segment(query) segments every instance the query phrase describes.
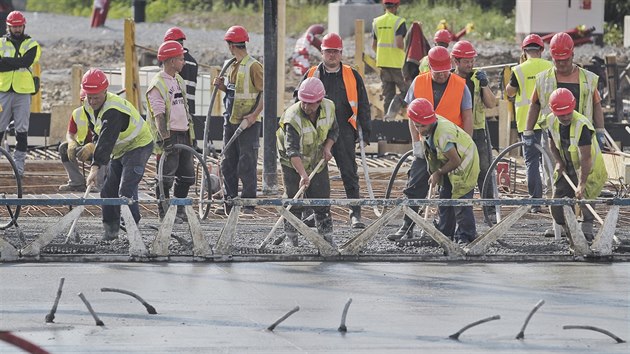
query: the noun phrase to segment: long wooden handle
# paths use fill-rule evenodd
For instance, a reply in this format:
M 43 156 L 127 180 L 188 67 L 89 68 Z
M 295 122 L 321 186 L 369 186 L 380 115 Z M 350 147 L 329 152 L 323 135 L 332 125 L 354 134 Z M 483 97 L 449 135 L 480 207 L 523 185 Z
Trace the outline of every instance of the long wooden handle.
M 597 221 L 602 225 L 604 224 L 603 220 L 601 218 L 595 211 L 590 204 L 585 204 L 587 208 L 594 216 Z M 575 192 L 577 192 L 577 188 L 565 171 L 563 171 L 562 174 L 569 184 L 574 191 Z

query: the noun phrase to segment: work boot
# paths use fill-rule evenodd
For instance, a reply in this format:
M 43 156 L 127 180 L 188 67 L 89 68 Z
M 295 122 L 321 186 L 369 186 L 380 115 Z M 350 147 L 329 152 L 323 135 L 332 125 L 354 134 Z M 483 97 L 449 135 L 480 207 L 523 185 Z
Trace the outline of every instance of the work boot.
M 333 226 L 332 219 L 329 213 L 324 213 L 322 214 L 315 214 L 316 226 L 319 234 L 329 243 L 333 246 L 335 246 L 333 239 Z
M 188 219 L 185 211 L 185 207 L 180 205 L 181 206 L 177 206 L 177 210 L 175 220 L 175 224 L 181 224 L 188 221 Z
M 415 224 L 409 219 L 405 218 L 405 222 L 404 223 L 400 228 L 399 230 L 392 234 L 387 235 L 387 240 L 395 242 L 400 240 L 404 237 L 405 239 L 409 239 L 413 238 L 414 234 L 414 230 Z
M 69 183 L 65 183 L 67 184 L 60 185 L 58 188 L 59 191 L 65 192 L 72 191 L 83 192 L 86 190 L 86 186 L 85 184 L 81 185 L 72 185 Z
M 586 239 L 591 244 L 594 238 L 593 229 L 593 222 L 592 220 L 590 221 L 583 221 L 581 224 L 581 229 Z
M 552 228 L 547 228 L 544 233 L 544 237 L 555 237 L 554 229 Z M 561 237 L 566 237 L 566 233 L 564 229 L 565 228 L 562 228 L 561 233 Z
M 103 241 L 111 241 L 117 239 L 120 228 L 120 226 L 119 222 L 103 222 L 104 232 L 104 233 L 101 239 Z
M 297 247 L 299 246 L 298 237 L 298 233 L 295 231 L 285 231 L 284 236 L 285 244 L 288 246 Z
M 360 218 L 356 216 L 352 216 L 351 219 L 351 227 L 354 229 L 365 229 L 366 225 L 362 222 L 361 222 Z
M 26 151 L 15 150 L 13 156 L 16 167 L 17 172 L 20 177 L 24 177 L 25 163 L 26 155 Z

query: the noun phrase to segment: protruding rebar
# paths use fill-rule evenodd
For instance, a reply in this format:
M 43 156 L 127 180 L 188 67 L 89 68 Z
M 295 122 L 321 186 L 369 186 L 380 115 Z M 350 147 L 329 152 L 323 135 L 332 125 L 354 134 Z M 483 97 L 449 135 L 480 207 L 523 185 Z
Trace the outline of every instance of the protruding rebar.
M 580 329 L 596 331 L 606 335 L 612 338 L 618 343 L 625 343 L 626 341 L 620 338 L 607 330 L 592 326 L 580 325 L 567 325 L 563 326 L 563 330 L 570 329 Z
M 457 332 L 449 336 L 450 339 L 458 340 L 460 335 L 465 331 L 470 328 L 490 321 L 497 320 L 501 318 L 500 315 L 495 315 L 490 317 L 489 317 L 472 323 L 464 327 Z
M 298 311 L 299 311 L 300 307 L 298 306 L 296 306 L 296 307 L 292 309 L 287 313 L 267 328 L 267 330 L 272 331 L 276 328 L 277 324 L 278 325 L 289 317 L 294 313 Z
M 352 298 L 349 298 L 345 305 L 343 310 L 341 319 L 341 323 L 338 329 L 338 331 L 342 333 L 346 333 L 347 332 L 346 321 L 347 312 L 348 312 L 350 305 L 352 302 Z
M 545 302 L 545 301 L 541 299 L 530 312 L 527 317 L 519 333 L 517 334 L 516 339 L 524 339 L 524 332 L 530 320 L 533 315 Z
M 84 294 L 80 292 L 80 293 L 77 294 L 81 299 L 82 300 L 93 317 L 95 321 L 97 326 L 104 326 L 104 324 L 99 318 L 93 309 L 91 305 L 84 295 Z
M 59 286 L 57 291 L 55 300 L 53 306 L 51 310 L 45 317 L 45 322 L 48 323 L 54 323 L 55 314 L 57 309 L 60 298 L 62 293 L 62 290 L 65 280 L 64 276 L 60 278 Z
M 121 289 L 113 288 L 101 288 L 102 293 L 103 292 L 114 292 L 123 294 L 131 296 L 138 300 L 138 301 L 142 303 L 146 309 L 149 314 L 157 314 L 155 308 L 138 295 L 130 291 Z

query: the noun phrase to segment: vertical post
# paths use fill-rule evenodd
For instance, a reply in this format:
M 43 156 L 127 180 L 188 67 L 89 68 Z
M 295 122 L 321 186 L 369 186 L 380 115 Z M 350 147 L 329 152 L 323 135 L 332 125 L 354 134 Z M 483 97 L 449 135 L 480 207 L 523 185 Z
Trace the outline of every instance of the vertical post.
M 277 97 L 277 104 L 276 108 L 278 112 L 284 112 L 284 101 L 285 79 L 285 70 L 286 66 L 285 49 L 286 25 L 286 0 L 278 0 L 277 3 L 278 8 L 277 45 L 277 80 L 278 78 L 277 87 L 278 92 Z
M 31 110 L 30 108 L 31 113 L 40 113 L 41 111 L 42 103 L 42 99 L 41 86 L 40 89 L 35 95 L 32 95 L 31 102 Z M 41 78 L 41 67 L 39 63 L 37 63 L 33 65 L 32 76 L 36 76 Z
M 125 66 L 125 80 L 126 98 L 142 115 L 142 108 L 140 102 L 138 62 L 135 47 L 135 24 L 132 19 L 127 18 L 124 23 L 124 44 Z
M 277 155 L 275 134 L 278 126 L 277 104 L 277 75 L 278 71 L 277 62 L 277 31 L 278 9 L 276 0 L 264 0 L 264 39 L 265 43 L 264 52 L 264 76 L 265 80 L 264 95 L 263 146 L 263 174 L 262 178 L 263 188 L 263 194 L 276 194 L 278 189 L 277 184 Z
M 78 107 L 80 103 L 80 98 L 81 82 L 83 74 L 83 68 L 81 64 L 73 64 L 71 70 L 71 83 L 72 107 Z
M 355 55 L 354 61 L 356 70 L 361 74 L 359 75 L 364 76 L 365 68 L 365 64 L 363 60 L 364 50 L 364 19 L 355 19 Z

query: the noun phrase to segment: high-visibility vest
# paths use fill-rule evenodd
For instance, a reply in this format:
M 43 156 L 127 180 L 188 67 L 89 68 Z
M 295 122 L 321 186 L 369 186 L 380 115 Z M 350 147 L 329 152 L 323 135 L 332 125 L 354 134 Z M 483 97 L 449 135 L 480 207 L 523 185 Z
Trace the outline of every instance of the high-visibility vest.
M 335 109 L 334 104 L 331 100 L 324 98 L 321 103 L 318 117 L 314 125 L 304 113 L 300 106 L 300 102 L 295 103 L 287 109 L 280 119 L 279 123 L 279 127 L 276 133 L 277 141 L 277 145 L 280 157 L 280 163 L 288 167 L 294 168 L 289 158 L 286 153 L 285 144 L 285 126 L 289 123 L 300 135 L 300 149 L 302 162 L 307 173 L 310 174 L 323 157 L 323 145 L 327 139 L 328 133 L 332 127 L 335 120 Z M 322 165 L 317 172 L 321 172 L 326 166 Z
M 430 73 L 425 73 L 415 77 L 414 94 L 415 98 L 426 98 L 434 107 L 435 113 L 444 117 L 454 123 L 461 128 L 463 128 L 461 109 L 461 105 L 466 84 L 465 79 L 453 74 L 449 75 L 448 83 L 440 101 L 439 106 L 435 107 L 432 84 L 432 78 Z
M 234 101 L 232 106 L 232 110 L 230 115 L 229 122 L 233 124 L 239 124 L 245 115 L 250 114 L 255 108 L 257 98 L 260 92 L 257 90 L 252 81 L 250 73 L 251 66 L 258 61 L 247 54 L 241 61 L 238 66 L 238 70 L 235 85 Z M 257 117 L 257 121 L 261 121 L 261 116 Z
M 436 153 L 429 147 L 429 143 L 425 139 L 425 154 L 431 174 L 447 163 L 448 159 L 443 151 L 446 147 L 448 143 L 453 143 L 461 160 L 461 164 L 456 168 L 448 173 L 448 177 L 452 186 L 452 199 L 457 199 L 474 189 L 477 184 L 477 179 L 480 172 L 478 150 L 471 136 L 462 129 L 447 119 L 438 115 L 436 126 L 431 138 L 436 149 Z
M 353 72 L 352 68 L 348 65 L 342 64 L 342 80 L 343 80 L 348 102 L 352 110 L 353 114 L 348 119 L 348 121 L 355 130 L 357 130 L 358 101 L 358 96 L 356 79 Z M 319 78 L 320 75 L 319 72 L 320 65 L 311 67 L 307 73 L 307 77 L 315 77 Z
M 511 69 L 515 76 L 519 85 L 519 89 L 515 97 L 515 111 L 517 130 L 520 134 L 525 130 L 532 95 L 536 86 L 536 75 L 541 72 L 553 67 L 553 63 L 547 60 L 539 58 L 529 58 L 521 64 L 511 68 Z M 537 123 L 534 129 L 540 129 L 540 127 Z M 540 119 L 543 116 L 541 111 L 538 118 Z
M 74 109 L 72 113 L 72 118 L 76 126 L 77 130 L 75 139 L 80 145 L 84 144 L 87 138 L 89 131 L 89 119 L 85 111 L 83 106 Z
M 598 76 L 590 71 L 577 67 L 579 71 L 579 86 L 580 90 L 579 105 L 576 110 L 592 122 L 593 118 L 593 96 L 598 84 Z M 540 73 L 536 77 L 536 89 L 538 93 L 538 97 L 542 113 L 546 116 L 552 112 L 548 104 L 551 93 L 557 89 L 557 82 L 554 67 Z M 542 127 L 546 127 L 547 122 L 543 120 L 543 122 L 539 122 Z
M 88 103 L 85 99 L 84 106 L 85 110 L 90 120 L 94 126 L 94 132 L 98 135 L 100 135 L 103 123 L 102 120 L 103 115 L 110 109 L 114 109 L 124 114 L 129 116 L 129 124 L 126 130 L 120 133 L 113 149 L 112 154 L 112 159 L 117 159 L 123 156 L 127 152 L 140 147 L 143 147 L 153 142 L 153 139 L 148 125 L 132 104 L 128 101 L 112 93 L 107 92 L 107 97 L 97 116 L 96 116 L 93 108 Z
M 158 72 L 152 79 L 145 93 L 147 105 L 149 113 L 147 117 L 149 124 L 149 128 L 155 142 L 163 140 L 159 133 L 156 123 L 154 113 L 149 98 L 149 92 L 155 87 L 157 89 L 165 104 L 165 110 L 166 126 L 170 128 L 170 122 L 171 100 L 169 96 L 168 87 L 162 76 L 161 72 Z M 195 138 L 194 127 L 192 117 L 189 113 L 188 99 L 184 98 L 184 104 L 187 115 L 189 135 L 191 146 Z M 177 73 L 175 77 L 182 95 L 185 96 L 186 92 L 186 84 L 182 77 Z M 154 148 L 154 153 L 161 153 L 161 147 L 156 144 Z
M 475 77 L 477 70 L 473 70 L 472 74 L 471 79 L 474 85 L 474 89 L 471 93 L 473 102 L 473 130 L 481 129 L 485 129 L 486 122 L 485 107 L 481 94 L 481 88 L 479 80 Z
M 395 36 L 397 31 L 401 25 L 405 23 L 405 19 L 387 11 L 386 13 L 378 17 L 373 20 L 373 30 L 377 38 L 376 61 L 377 67 L 398 68 L 402 68 L 405 60 L 405 52 L 396 46 Z
M 549 123 L 551 136 L 556 147 L 560 153 L 561 158 L 566 162 L 570 159 L 577 173 L 581 167 L 580 150 L 578 144 L 585 125 L 592 132 L 591 149 L 591 156 L 593 160 L 592 167 L 587 179 L 585 190 L 585 199 L 594 199 L 598 197 L 604 185 L 608 179 L 608 175 L 600 148 L 596 138 L 595 130 L 592 123 L 588 118 L 574 110 L 570 127 L 570 145 L 567 151 L 563 150 L 561 143 L 559 119 L 552 113 L 546 116 Z M 554 181 L 564 177 L 559 174 L 554 172 Z
M 12 88 L 16 93 L 25 94 L 31 94 L 35 93 L 35 88 L 32 71 L 33 70 L 32 65 L 28 68 L 20 68 L 12 71 L 0 72 L 0 92 L 6 92 Z M 18 56 L 22 56 L 28 51 L 34 47 L 37 47 L 36 54 L 33 64 L 37 63 L 41 55 L 41 48 L 37 42 L 31 38 L 26 38 L 21 44 L 17 54 Z M 12 58 L 16 57 L 16 49 L 11 41 L 6 37 L 2 37 L 0 40 L 0 58 Z

